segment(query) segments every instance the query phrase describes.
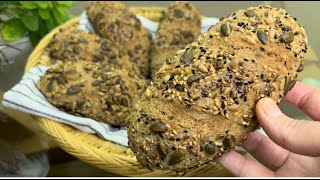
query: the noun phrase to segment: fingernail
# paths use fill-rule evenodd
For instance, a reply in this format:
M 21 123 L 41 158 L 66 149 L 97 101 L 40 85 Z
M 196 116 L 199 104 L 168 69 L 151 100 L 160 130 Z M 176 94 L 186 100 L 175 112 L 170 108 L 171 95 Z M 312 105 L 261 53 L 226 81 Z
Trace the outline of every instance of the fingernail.
M 263 110 L 266 115 L 270 117 L 275 117 L 282 113 L 281 112 L 278 106 L 272 99 L 268 98 L 264 98 L 260 100 L 264 101 L 263 102 L 262 104 Z

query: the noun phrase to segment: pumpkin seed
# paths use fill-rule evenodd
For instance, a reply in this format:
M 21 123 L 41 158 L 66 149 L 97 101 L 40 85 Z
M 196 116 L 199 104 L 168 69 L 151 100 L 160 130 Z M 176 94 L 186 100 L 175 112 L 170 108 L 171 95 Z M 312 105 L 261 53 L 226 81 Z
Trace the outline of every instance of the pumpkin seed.
M 74 95 L 80 92 L 81 90 L 81 86 L 75 85 L 77 86 L 70 86 L 72 87 L 68 88 L 67 93 L 69 95 Z
M 108 105 L 112 105 L 113 103 L 112 97 L 108 97 L 106 100 L 106 104 Z
M 294 34 L 290 31 L 291 32 L 286 32 L 281 35 L 280 37 L 280 41 L 284 43 L 289 43 L 293 42 L 294 38 Z
M 180 61 L 182 64 L 186 64 L 190 62 L 193 58 L 194 53 L 191 51 L 185 51 L 183 55 L 180 57 Z
M 129 106 L 129 101 L 126 97 L 122 97 L 121 100 L 121 105 L 127 107 Z
M 209 143 L 205 146 L 205 152 L 210 155 L 213 155 L 215 152 L 215 146 Z
M 61 84 L 59 85 L 64 84 L 66 83 L 66 79 L 64 75 L 61 74 L 57 79 L 58 84 Z
M 85 102 L 84 100 L 76 100 L 76 105 L 77 109 L 82 109 Z
M 68 41 L 64 41 L 63 43 L 63 47 L 66 49 L 69 45 L 69 42 Z
M 143 161 L 142 159 L 142 164 L 148 169 L 151 171 L 155 170 L 154 169 L 151 163 L 144 159 Z
M 103 81 L 101 80 L 96 80 L 92 82 L 92 86 L 96 86 L 100 85 Z
M 64 73 L 66 74 L 74 74 L 78 72 L 75 70 L 69 70 Z
M 108 92 L 108 87 L 107 86 L 103 84 L 103 85 L 100 86 L 99 91 L 102 92 Z
M 294 86 L 296 82 L 296 80 L 294 79 L 290 79 L 292 78 L 288 79 L 290 78 L 286 78 L 285 83 L 284 91 L 284 95 L 286 95 Z
M 182 161 L 183 161 L 185 155 L 184 154 L 181 150 L 178 150 L 176 151 L 172 154 L 168 164 L 171 165 L 175 165 L 181 162 Z
M 108 57 L 111 59 L 115 59 L 116 57 L 116 53 L 115 52 L 111 50 L 111 51 L 108 52 Z
M 47 88 L 47 92 L 52 92 L 54 88 L 54 85 L 55 81 L 54 83 L 55 79 L 51 79 L 49 83 L 48 84 Z
M 176 9 L 174 11 L 174 16 L 180 18 L 184 16 L 184 12 L 182 10 Z
M 78 42 L 81 43 L 88 44 L 88 41 L 87 40 L 83 38 L 79 38 Z
M 98 55 L 94 55 L 92 61 L 95 62 L 102 61 L 104 58 L 105 57 L 101 54 L 96 54 Z
M 74 47 L 73 50 L 74 53 L 79 54 L 80 54 L 81 49 L 78 47 Z
M 232 26 L 228 23 L 224 24 L 223 23 L 220 27 L 220 29 L 221 33 L 225 36 L 229 36 L 231 34 L 232 30 Z
M 192 84 L 192 83 L 197 81 L 202 77 L 200 75 L 196 74 L 191 76 L 187 79 L 186 83 L 187 81 L 187 84 Z
M 260 43 L 267 44 L 268 40 L 268 36 L 267 36 L 265 31 L 263 30 L 258 30 L 257 33 L 258 39 L 262 42 Z
M 304 64 L 302 62 L 297 70 L 297 72 L 299 72 L 303 71 L 304 67 Z
M 168 129 L 167 128 L 162 122 L 156 121 L 155 123 L 154 121 L 150 127 L 150 130 L 155 133 L 159 133 L 159 134 L 164 132 Z
M 166 64 L 167 64 L 169 65 L 173 63 L 174 58 L 173 57 L 170 57 L 166 58 Z
M 235 137 L 232 135 L 228 135 L 228 136 L 224 138 L 222 143 L 224 146 L 225 147 L 230 149 L 231 148 L 235 147 L 235 142 L 236 144 Z
M 104 72 L 110 72 L 112 69 L 109 67 L 105 65 L 104 64 L 101 68 L 101 71 Z
M 295 86 L 296 82 L 296 80 L 292 80 L 294 81 L 291 81 L 290 85 L 288 87 L 287 92 L 288 92 Z
M 161 157 L 164 158 L 166 157 L 168 153 L 168 149 L 166 145 L 164 143 L 158 142 L 157 147 L 157 149 Z
M 254 10 L 248 10 L 243 13 L 248 17 L 254 17 L 255 15 L 255 14 Z

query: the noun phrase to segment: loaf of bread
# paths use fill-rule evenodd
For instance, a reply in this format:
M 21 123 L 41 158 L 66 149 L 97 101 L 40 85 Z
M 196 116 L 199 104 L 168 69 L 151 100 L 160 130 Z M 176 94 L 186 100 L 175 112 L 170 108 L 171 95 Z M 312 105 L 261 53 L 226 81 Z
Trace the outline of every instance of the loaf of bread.
M 152 39 L 150 33 L 142 25 L 140 21 L 133 12 L 130 11 L 127 6 L 120 2 L 114 1 L 93 1 L 88 4 L 87 12 L 89 19 L 95 27 L 98 32 L 101 36 L 119 44 L 125 50 L 129 56 L 130 60 L 136 64 L 139 68 L 142 74 L 146 77 L 149 73 L 149 69 L 151 48 Z
M 170 3 L 168 8 L 164 12 L 160 21 L 159 27 L 157 31 L 151 54 L 151 77 L 153 78 L 156 73 L 165 62 L 167 58 L 169 58 L 174 55 L 177 50 L 183 49 L 187 45 L 191 43 L 200 35 L 201 25 L 201 17 L 199 11 L 193 6 L 187 2 L 180 2 L 178 1 Z M 167 60 L 170 61 L 170 59 Z
M 307 38 L 303 27 L 283 9 L 278 9 L 267 6 L 258 6 L 236 12 L 229 15 L 210 28 L 207 32 L 200 35 L 198 39 L 175 54 L 170 61 L 160 69 L 155 77 L 136 106 L 129 125 L 129 143 L 138 160 L 149 169 L 167 169 L 179 172 L 183 172 L 209 162 L 233 148 L 243 140 L 249 132 L 253 131 L 259 126 L 255 118 L 255 107 L 258 100 L 265 97 L 271 98 L 277 102 L 293 87 L 298 72 L 302 71 L 303 67 L 302 59 L 307 49 Z
M 62 110 L 72 114 L 85 117 L 89 117 L 95 120 L 107 123 L 114 126 L 126 126 L 127 124 L 128 117 L 132 110 L 134 105 L 140 96 L 145 91 L 146 85 L 145 80 L 139 77 L 132 72 L 119 70 L 101 62 L 83 61 L 65 61 L 48 70 L 38 83 L 37 87 L 44 95 L 51 104 Z
M 114 68 L 119 69 L 123 69 L 127 71 L 131 71 L 131 73 L 140 74 L 140 72 L 137 66 L 129 60 L 127 53 L 120 48 L 120 45 L 105 38 L 102 38 L 92 33 L 87 33 L 76 27 L 72 27 L 70 28 L 62 28 L 59 32 L 55 34 L 49 46 L 50 54 L 53 59 L 58 59 L 63 61 L 67 61 L 66 60 L 75 62 L 80 61 L 88 61 L 105 63 Z

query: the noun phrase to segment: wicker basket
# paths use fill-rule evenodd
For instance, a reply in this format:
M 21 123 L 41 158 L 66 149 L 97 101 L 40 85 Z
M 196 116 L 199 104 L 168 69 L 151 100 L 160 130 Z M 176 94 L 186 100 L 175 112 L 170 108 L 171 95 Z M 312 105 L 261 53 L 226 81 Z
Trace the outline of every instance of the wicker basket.
M 140 166 L 131 150 L 130 149 L 113 143 L 102 139 L 95 135 L 86 133 L 73 128 L 67 125 L 48 119 L 40 117 L 35 117 L 38 121 L 38 125 L 62 148 L 67 152 L 84 161 L 104 170 L 124 176 L 176 176 L 175 172 L 158 170 L 152 172 L 147 169 Z M 29 57 L 25 68 L 25 72 L 37 65 L 51 65 L 53 62 L 49 57 L 46 49 L 54 34 L 58 32 L 60 28 L 64 28 L 77 25 L 80 19 L 79 16 L 54 29 L 48 35 L 42 39 Z M 203 166 L 186 173 L 185 176 L 230 176 L 230 174 L 223 168 L 214 162 Z M 131 9 L 136 13 L 154 21 L 159 21 L 163 8 L 155 7 L 132 7 Z

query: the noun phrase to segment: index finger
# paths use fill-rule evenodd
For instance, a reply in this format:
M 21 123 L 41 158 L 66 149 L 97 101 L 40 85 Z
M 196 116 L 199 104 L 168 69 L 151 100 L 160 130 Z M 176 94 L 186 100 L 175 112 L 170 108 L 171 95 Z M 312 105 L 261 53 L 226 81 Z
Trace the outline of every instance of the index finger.
M 320 90 L 316 88 L 301 82 L 296 82 L 296 83 L 292 90 L 288 92 L 286 96 L 285 95 L 284 100 L 291 104 L 295 105 L 314 120 L 320 121 L 320 113 L 319 115 L 320 109 Z

